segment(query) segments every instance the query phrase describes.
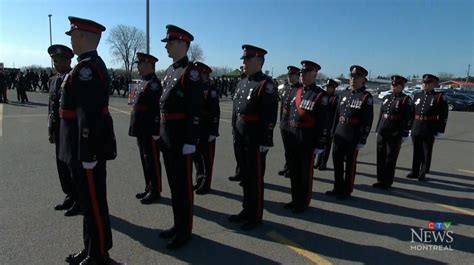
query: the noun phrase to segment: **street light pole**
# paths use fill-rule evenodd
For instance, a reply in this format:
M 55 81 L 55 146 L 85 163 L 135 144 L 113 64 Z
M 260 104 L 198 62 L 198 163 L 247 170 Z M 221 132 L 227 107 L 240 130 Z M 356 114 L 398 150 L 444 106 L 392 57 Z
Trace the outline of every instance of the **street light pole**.
M 148 55 L 150 52 L 150 35 L 149 18 L 149 0 L 146 0 L 146 51 Z
M 52 44 L 52 35 L 51 20 L 52 14 L 50 14 L 48 15 L 49 19 L 49 24 L 50 40 L 50 47 Z M 51 58 L 51 68 L 53 68 L 53 61 Z

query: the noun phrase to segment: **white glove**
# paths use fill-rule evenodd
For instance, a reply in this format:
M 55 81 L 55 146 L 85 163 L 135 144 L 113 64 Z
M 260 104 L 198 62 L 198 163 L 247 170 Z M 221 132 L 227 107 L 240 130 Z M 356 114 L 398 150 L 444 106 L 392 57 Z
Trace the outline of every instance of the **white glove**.
M 159 139 L 161 137 L 158 135 L 152 135 L 153 140 L 155 140 L 155 141 Z
M 195 145 L 184 144 L 183 149 L 183 154 L 186 155 L 194 153 L 196 150 L 196 149 Z
M 314 148 L 314 155 L 318 155 L 324 152 L 324 149 L 320 149 L 316 148 L 315 150 Z
M 271 147 L 261 145 L 260 144 L 259 149 L 261 153 L 268 151 L 270 148 Z
M 216 138 L 217 137 L 213 135 L 209 135 L 208 142 L 211 142 L 215 140 Z
M 84 169 L 92 169 L 97 165 L 97 161 L 93 161 L 95 162 L 82 162 L 82 165 Z
M 435 138 L 440 138 L 444 137 L 444 133 L 437 133 L 435 136 Z
M 412 131 L 410 129 L 409 132 L 408 137 L 411 137 L 412 133 Z
M 362 149 L 365 145 L 366 144 L 358 144 L 356 148 L 358 150 Z

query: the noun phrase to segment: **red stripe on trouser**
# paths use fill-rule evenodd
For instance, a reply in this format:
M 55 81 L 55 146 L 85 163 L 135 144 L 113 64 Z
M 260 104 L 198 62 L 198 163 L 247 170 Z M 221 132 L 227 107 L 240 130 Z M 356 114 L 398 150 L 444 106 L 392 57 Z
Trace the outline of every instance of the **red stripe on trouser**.
M 157 153 L 157 149 L 155 140 L 152 138 L 151 137 L 152 153 L 152 154 L 154 162 L 155 172 L 157 180 L 157 187 L 154 188 L 156 188 L 158 193 L 161 193 L 162 189 L 161 170 L 161 164 Z
M 262 195 L 261 178 L 261 154 L 259 150 L 257 148 L 257 157 L 256 161 L 257 165 L 256 169 L 257 173 L 256 177 L 257 185 L 257 221 L 260 221 L 262 218 L 262 211 L 263 213 L 262 205 L 263 199 Z
M 354 157 L 352 163 L 351 180 L 351 190 L 350 190 L 352 193 L 354 186 L 356 170 L 356 163 L 359 150 L 355 150 L 354 155 Z
M 210 168 L 208 169 L 208 173 L 207 188 L 210 188 L 211 186 L 212 179 L 213 173 L 213 167 L 215 152 L 215 140 L 213 140 L 213 141 L 209 143 L 209 156 Z
M 308 191 L 306 201 L 306 206 L 308 206 L 312 197 L 313 178 L 314 170 L 314 162 L 315 156 L 313 152 L 312 156 L 311 163 L 310 161 L 309 168 L 310 168 L 308 180 Z
M 190 234 L 192 232 L 193 220 L 193 198 L 194 192 L 193 194 L 192 179 L 192 159 L 191 155 L 185 155 L 186 161 L 186 176 L 187 180 L 186 184 L 188 189 L 189 209 L 189 219 L 190 217 L 189 224 L 189 230 Z
M 89 190 L 89 191 L 93 213 L 94 218 L 97 226 L 99 242 L 100 252 L 102 256 L 105 256 L 106 251 L 105 250 L 105 237 L 104 228 L 102 220 L 99 209 L 99 205 L 97 199 L 96 190 L 94 182 L 93 171 L 92 169 L 85 169 L 86 171 L 87 179 Z

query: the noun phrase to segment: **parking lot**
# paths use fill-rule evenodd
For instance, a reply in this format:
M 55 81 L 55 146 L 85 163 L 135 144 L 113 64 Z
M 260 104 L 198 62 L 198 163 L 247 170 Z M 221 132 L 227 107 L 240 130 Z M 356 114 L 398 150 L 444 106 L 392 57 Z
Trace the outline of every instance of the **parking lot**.
M 290 181 L 276 174 L 284 163 L 281 139 L 278 129 L 274 133 L 275 146 L 269 152 L 265 177 L 264 224 L 256 230 L 245 232 L 227 221 L 227 217 L 240 211 L 243 190 L 237 183 L 228 181 L 227 177 L 232 175 L 235 167 L 230 124 L 232 102 L 226 98 L 221 101 L 220 136 L 217 141 L 212 194 L 195 197 L 193 238 L 189 244 L 177 251 L 166 251 L 166 242 L 158 237 L 159 232 L 170 227 L 172 223 L 170 191 L 164 174 L 162 198 L 159 203 L 147 206 L 141 205 L 134 195 L 143 188 L 143 178 L 136 140 L 128 136 L 129 114 L 130 108 L 123 97 L 110 97 L 110 110 L 114 120 L 119 152 L 117 159 L 108 163 L 108 197 L 114 244 L 110 254 L 117 263 L 136 264 L 413 264 L 471 264 L 474 259 L 474 197 L 474 129 L 472 112 L 450 112 L 445 136 L 435 142 L 431 173 L 427 177 L 429 181 L 421 182 L 404 178 L 411 166 L 412 145 L 403 144 L 398 161 L 394 189 L 390 191 L 380 191 L 370 187 L 375 181 L 375 132 L 371 133 L 366 146 L 359 154 L 353 199 L 342 201 L 323 195 L 325 191 L 332 189 L 333 178 L 332 161 L 327 165 L 331 170 L 314 172 L 313 195 L 309 211 L 296 216 L 282 207 L 290 199 Z M 8 104 L 0 104 L 0 206 L 2 239 L 0 245 L 0 264 L 62 264 L 67 255 L 82 249 L 82 217 L 64 217 L 62 212 L 54 211 L 52 207 L 63 199 L 55 165 L 53 145 L 48 143 L 46 123 L 48 96 L 42 93 L 28 93 L 30 104 L 20 104 L 13 101 Z M 443 232 L 451 231 L 453 241 L 443 240 L 436 243 L 421 243 L 412 231 L 429 230 L 429 222 L 450 224 L 443 227 Z M 437 249 L 422 248 L 429 245 L 443 246 Z M 9 91 L 9 99 L 15 99 L 14 91 Z M 377 117 L 379 105 L 375 105 L 375 117 Z

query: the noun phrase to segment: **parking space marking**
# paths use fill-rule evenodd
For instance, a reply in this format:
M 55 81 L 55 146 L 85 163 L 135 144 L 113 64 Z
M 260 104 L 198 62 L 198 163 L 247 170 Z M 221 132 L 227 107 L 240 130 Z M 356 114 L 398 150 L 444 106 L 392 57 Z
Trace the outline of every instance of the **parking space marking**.
M 464 214 L 472 216 L 474 216 L 474 211 L 472 211 L 458 207 L 457 207 L 450 205 L 445 204 L 437 203 L 428 199 L 415 195 L 406 192 L 395 190 L 393 190 L 393 193 L 396 193 L 405 197 L 406 197 L 420 201 L 429 202 L 427 203 L 432 203 L 443 208 L 448 209 L 455 212 Z
M 308 259 L 315 264 L 324 265 L 332 265 L 332 263 L 326 259 L 319 255 L 313 252 L 307 250 L 303 248 L 297 244 L 286 238 L 280 234 L 275 231 L 271 231 L 266 234 L 271 238 L 271 239 L 281 244 L 285 245 L 292 250 L 298 254 Z
M 462 169 L 458 169 L 458 171 L 469 173 L 474 175 L 474 171 L 466 170 Z

